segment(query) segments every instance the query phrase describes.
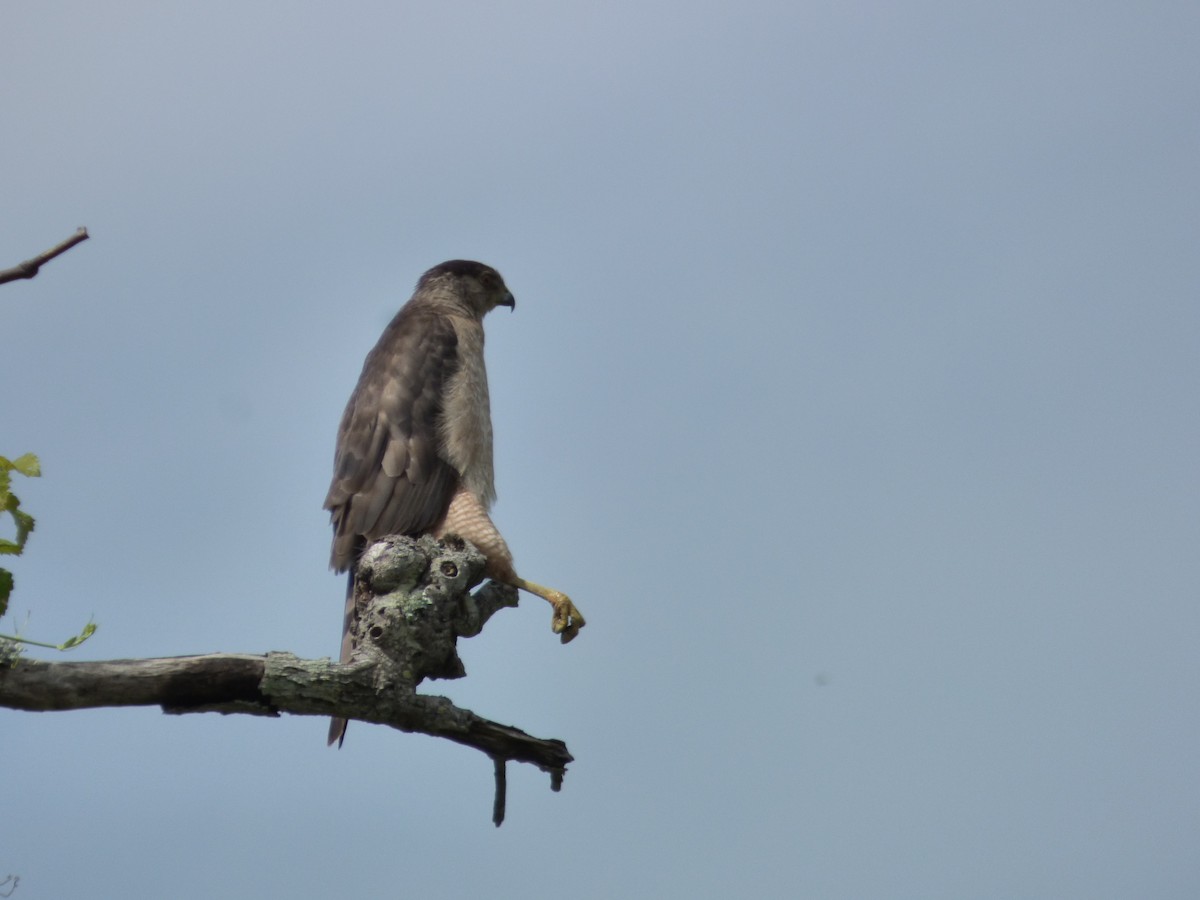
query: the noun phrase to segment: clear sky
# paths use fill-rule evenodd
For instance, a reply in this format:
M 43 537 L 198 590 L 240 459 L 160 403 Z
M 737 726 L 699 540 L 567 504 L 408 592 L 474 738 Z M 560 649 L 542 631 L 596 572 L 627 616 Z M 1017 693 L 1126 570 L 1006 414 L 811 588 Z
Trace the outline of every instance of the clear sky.
M 343 582 L 327 570 L 329 525 L 323 509 L 338 418 L 367 351 L 425 268 L 451 257 L 479 258 L 502 271 L 519 304 L 487 319 L 500 524 L 526 577 L 568 590 L 590 621 L 576 643 L 558 644 L 544 602 L 529 597 L 461 647 L 469 678 L 432 686 L 481 714 L 567 743 L 577 759 L 558 795 L 534 768 L 510 766 L 508 822 L 493 829 L 491 762 L 465 747 L 355 724 L 341 752 L 325 748 L 325 720 L 163 715 L 155 709 L 1 715 L 0 875 L 19 874 L 18 899 L 83 897 L 900 898 L 1194 898 L 1200 888 L 1200 418 L 1200 7 L 1194 2 L 822 3 L 239 3 L 8 3 L 0 15 L 0 267 L 14 264 L 86 225 L 94 236 L 28 281 L 0 287 L 0 455 L 40 454 L 46 475 L 17 489 L 38 520 L 4 627 L 60 641 L 94 616 L 101 629 L 72 659 L 142 657 L 217 651 L 337 654 Z

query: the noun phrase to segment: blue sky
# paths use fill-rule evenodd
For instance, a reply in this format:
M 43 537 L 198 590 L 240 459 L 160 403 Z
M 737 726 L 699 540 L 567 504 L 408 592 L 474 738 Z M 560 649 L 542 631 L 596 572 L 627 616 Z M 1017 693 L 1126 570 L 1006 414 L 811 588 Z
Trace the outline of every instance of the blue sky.
M 577 759 L 559 795 L 530 767 L 511 768 L 506 825 L 491 827 L 491 764 L 478 752 L 357 724 L 340 753 L 325 748 L 323 720 L 164 715 L 152 709 L 0 715 L 6 774 L 0 873 L 21 875 L 17 897 L 322 896 L 997 898 L 1194 897 L 1200 874 L 1194 846 L 1200 820 L 1200 577 L 1198 213 L 1200 206 L 1200 11 L 1192 3 L 584 4 L 25 4 L 0 12 L 0 267 L 14 264 L 86 225 L 94 236 L 28 281 L 0 287 L 0 454 L 39 453 L 45 476 L 18 489 L 37 520 L 5 627 L 60 640 L 94 616 L 101 629 L 73 658 L 145 657 L 217 651 L 337 654 L 342 585 L 327 569 L 329 527 L 322 509 L 338 419 L 367 351 L 425 268 L 450 257 L 480 258 L 504 273 L 519 306 L 487 320 L 500 523 L 524 576 L 571 592 L 590 624 L 567 648 L 552 638 L 546 605 L 530 597 L 461 647 L 469 678 L 432 687 L 483 715 L 567 742 Z

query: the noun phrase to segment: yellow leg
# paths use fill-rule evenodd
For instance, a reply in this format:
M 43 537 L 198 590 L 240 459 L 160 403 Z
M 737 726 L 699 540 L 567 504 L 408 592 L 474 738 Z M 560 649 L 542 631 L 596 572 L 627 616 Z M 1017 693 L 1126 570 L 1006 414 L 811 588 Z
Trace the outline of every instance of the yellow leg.
M 549 602 L 553 606 L 552 629 L 556 634 L 560 634 L 562 643 L 566 643 L 572 640 L 586 623 L 583 617 L 567 595 L 559 591 L 517 577 L 512 583 L 518 588 L 541 597 Z

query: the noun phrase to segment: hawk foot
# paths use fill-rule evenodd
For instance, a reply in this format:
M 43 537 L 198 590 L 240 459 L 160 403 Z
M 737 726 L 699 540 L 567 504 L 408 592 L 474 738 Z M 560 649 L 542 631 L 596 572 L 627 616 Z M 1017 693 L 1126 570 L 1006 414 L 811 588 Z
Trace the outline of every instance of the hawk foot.
M 576 637 L 579 631 L 586 623 L 585 619 L 567 595 L 559 591 L 517 578 L 516 586 L 541 597 L 549 602 L 553 606 L 552 631 L 559 635 L 562 643 L 568 643 Z

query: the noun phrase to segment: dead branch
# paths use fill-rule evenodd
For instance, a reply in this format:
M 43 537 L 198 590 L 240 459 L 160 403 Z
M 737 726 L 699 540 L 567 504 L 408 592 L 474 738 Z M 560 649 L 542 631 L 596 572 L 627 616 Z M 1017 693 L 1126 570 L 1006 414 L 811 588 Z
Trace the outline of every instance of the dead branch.
M 485 719 L 441 696 L 418 694 L 415 687 L 426 678 L 457 678 L 466 674 L 455 648 L 457 638 L 475 636 L 497 610 L 517 603 L 515 588 L 491 583 L 469 594 L 482 578 L 483 557 L 467 542 L 390 537 L 376 543 L 363 557 L 354 589 L 358 614 L 356 655 L 345 666 L 327 659 L 309 660 L 276 651 L 264 655 L 226 654 L 87 662 L 49 662 L 20 659 L 12 669 L 0 669 L 0 706 L 30 711 L 51 711 L 101 707 L 157 705 L 169 714 L 212 712 L 277 716 L 282 713 L 347 718 L 443 738 L 483 751 L 495 761 L 497 792 L 492 819 L 499 825 L 504 815 L 504 766 L 508 760 L 533 764 L 551 775 L 551 789 L 558 790 L 571 756 L 562 740 L 536 738 L 519 729 Z
M 72 236 L 53 247 L 11 268 L 0 270 L 0 284 L 23 279 L 30 279 L 36 276 L 41 266 L 47 262 L 55 258 L 89 237 L 86 228 L 80 227 Z

